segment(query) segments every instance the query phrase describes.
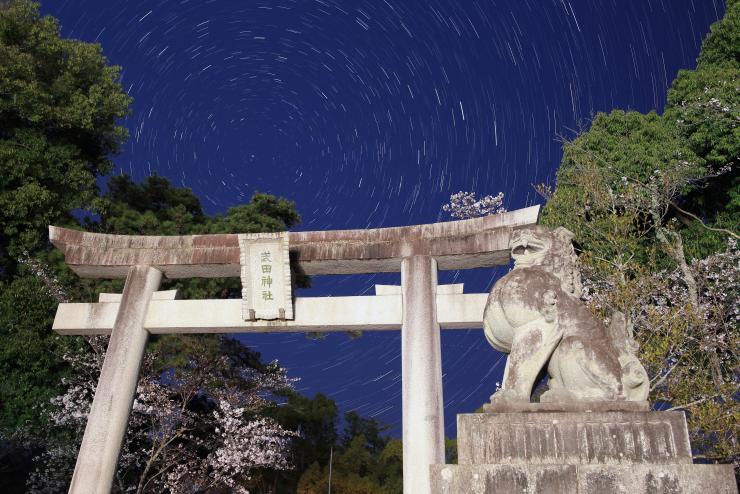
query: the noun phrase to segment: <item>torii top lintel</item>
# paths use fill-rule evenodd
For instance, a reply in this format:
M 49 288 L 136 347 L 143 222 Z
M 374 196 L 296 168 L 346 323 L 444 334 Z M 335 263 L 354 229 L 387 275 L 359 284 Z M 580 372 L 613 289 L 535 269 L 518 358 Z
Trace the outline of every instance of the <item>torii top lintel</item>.
M 401 259 L 414 255 L 428 255 L 434 257 L 442 270 L 476 268 L 509 263 L 509 239 L 513 229 L 538 223 L 539 205 L 486 217 L 421 225 L 372 229 L 289 232 L 290 259 L 304 274 L 350 274 L 401 271 Z M 168 278 L 217 277 L 238 277 L 240 273 L 240 252 L 237 234 L 220 234 L 173 236 L 145 236 L 100 234 L 49 226 L 50 241 L 64 253 L 66 262 L 80 277 L 99 278 L 124 278 L 132 265 L 148 265 L 160 269 Z

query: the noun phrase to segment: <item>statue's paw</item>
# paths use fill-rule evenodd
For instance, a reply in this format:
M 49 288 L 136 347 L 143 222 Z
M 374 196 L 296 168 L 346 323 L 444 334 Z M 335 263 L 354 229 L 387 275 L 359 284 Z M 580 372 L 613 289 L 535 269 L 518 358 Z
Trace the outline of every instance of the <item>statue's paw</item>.
M 520 405 L 529 403 L 529 398 L 521 396 L 521 395 L 511 390 L 502 389 L 490 396 L 490 403 L 483 406 L 483 410 L 486 412 L 494 412 L 509 411 L 514 409 L 518 409 Z
M 529 402 L 528 398 L 523 397 L 514 391 L 505 389 L 501 389 L 489 397 L 492 404 L 503 403 L 514 403 Z
M 578 397 L 573 393 L 565 389 L 560 388 L 556 389 L 550 389 L 544 392 L 540 397 L 540 403 L 570 403 L 575 401 L 579 401 Z

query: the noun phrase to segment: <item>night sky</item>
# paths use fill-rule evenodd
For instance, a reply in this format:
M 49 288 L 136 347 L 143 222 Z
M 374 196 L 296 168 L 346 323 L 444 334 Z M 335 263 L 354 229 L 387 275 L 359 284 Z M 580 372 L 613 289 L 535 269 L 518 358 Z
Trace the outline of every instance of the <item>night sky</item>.
M 453 192 L 472 189 L 483 195 L 504 191 L 506 208 L 516 209 L 540 202 L 530 184 L 552 182 L 561 156 L 560 139 L 587 125 L 593 113 L 613 109 L 662 110 L 667 88 L 680 68 L 693 68 L 704 35 L 725 10 L 722 0 L 294 0 L 196 1 L 71 0 L 43 2 L 42 11 L 60 19 L 63 36 L 100 42 L 111 63 L 123 66 L 122 83 L 135 102 L 126 123 L 131 137 L 115 161 L 118 170 L 140 180 L 155 172 L 197 193 L 208 213 L 221 213 L 231 206 L 247 201 L 258 190 L 294 200 L 303 219 L 299 231 L 408 225 L 449 219 L 439 210 Z M 400 332 L 367 333 L 357 340 L 338 333 L 316 342 L 300 334 L 239 336 L 242 341 L 260 351 L 265 359 L 278 359 L 299 382 L 298 390 L 310 396 L 319 391 L 335 399 L 342 411 L 354 410 L 392 425 L 394 435 L 399 434 L 401 414 Z M 488 399 L 503 371 L 504 357 L 488 347 L 481 330 L 443 331 L 442 345 L 447 435 L 454 435 L 455 414 L 473 411 Z M 400 275 L 314 277 L 312 289 L 298 291 L 299 296 L 372 294 L 374 283 L 400 283 Z M 507 268 L 440 273 L 440 283 L 466 282 L 466 292 L 486 291 Z

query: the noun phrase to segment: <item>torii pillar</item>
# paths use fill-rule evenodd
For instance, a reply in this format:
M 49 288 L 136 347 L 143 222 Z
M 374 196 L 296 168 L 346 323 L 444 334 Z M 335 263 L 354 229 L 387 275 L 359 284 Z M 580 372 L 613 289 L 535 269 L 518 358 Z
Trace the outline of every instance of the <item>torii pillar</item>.
M 148 266 L 132 266 L 129 271 L 99 379 L 77 459 L 69 493 L 110 493 L 137 386 L 139 372 L 149 334 L 144 327 L 148 306 L 161 281 L 162 273 L 156 269 Z
M 241 300 L 162 300 L 161 292 L 155 292 L 163 275 L 168 278 L 217 277 L 240 277 L 241 259 L 238 234 L 175 236 L 137 236 L 100 234 L 50 227 L 51 242 L 64 253 L 66 263 L 82 278 L 127 278 L 122 299 L 107 297 L 99 303 L 59 304 L 53 330 L 61 334 L 111 334 L 111 338 L 69 492 L 76 494 L 106 493 L 110 491 L 137 383 L 139 368 L 149 333 L 227 333 L 370 330 L 402 330 L 403 461 L 404 493 L 426 494 L 430 492 L 430 465 L 444 463 L 444 430 L 440 330 L 482 327 L 482 316 L 488 294 L 466 294 L 437 290 L 437 269 L 467 269 L 509 264 L 509 243 L 513 229 L 537 224 L 539 206 L 481 218 L 422 225 L 362 230 L 291 232 L 287 236 L 293 267 L 308 275 L 401 272 L 401 294 L 387 296 L 295 298 L 294 320 L 244 321 Z
M 429 465 L 445 463 L 443 398 L 440 329 L 437 319 L 436 295 L 437 289 L 437 263 L 431 256 L 416 255 L 403 259 L 401 271 L 403 313 L 402 334 L 402 400 L 404 492 L 413 493 L 431 493 L 429 471 Z

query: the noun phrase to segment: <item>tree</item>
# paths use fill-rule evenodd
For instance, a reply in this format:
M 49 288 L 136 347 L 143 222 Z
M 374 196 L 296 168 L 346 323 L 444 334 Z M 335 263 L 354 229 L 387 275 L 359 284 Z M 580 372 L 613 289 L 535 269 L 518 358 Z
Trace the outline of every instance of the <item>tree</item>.
M 298 436 L 291 443 L 291 454 L 295 467 L 293 471 L 265 472 L 264 478 L 266 485 L 272 485 L 275 492 L 295 492 L 300 476 L 313 464 L 328 465 L 331 449 L 337 446 L 338 407 L 334 401 L 319 392 L 312 399 L 292 391 L 288 393 L 287 401 L 270 415 L 286 429 L 297 431 Z
M 335 453 L 331 478 L 331 491 L 340 494 L 392 494 L 402 492 L 401 463 L 401 457 L 393 455 L 390 451 L 385 455 L 373 455 L 365 447 L 365 438 L 361 435 L 355 437 L 346 450 Z M 300 494 L 322 494 L 327 492 L 329 484 L 329 466 L 313 463 L 301 477 L 296 491 Z M 395 439 L 394 446 L 398 446 L 400 441 Z
M 740 81 L 740 1 L 728 1 L 725 17 L 712 26 L 709 34 L 703 43 L 696 70 L 681 70 L 669 91 L 665 115 L 677 129 L 692 151 L 705 161 L 711 176 L 702 186 L 685 197 L 682 206 L 702 222 L 691 220 L 682 234 L 685 240 L 687 252 L 699 259 L 724 248 L 724 234 L 703 227 L 707 226 L 737 232 L 740 228 L 740 114 L 740 93 L 737 89 Z
M 2 230 L 0 237 L 0 276 L 7 278 L 14 272 L 17 258 L 25 252 L 33 252 L 46 246 L 48 224 L 74 224 L 73 210 L 93 207 L 97 196 L 96 178 L 111 170 L 109 156 L 118 151 L 128 132 L 116 122 L 128 113 L 131 98 L 123 91 L 119 79 L 120 67 L 109 66 L 100 45 L 60 38 L 58 22 L 51 17 L 39 17 L 38 4 L 25 0 L 18 0 L 0 11 L 0 148 L 0 223 Z
M 301 221 L 293 202 L 264 193 L 255 193 L 249 203 L 230 207 L 224 215 L 207 216 L 203 214 L 200 201 L 190 188 L 173 187 L 167 179 L 154 174 L 138 184 L 126 175 L 110 177 L 108 189 L 99 202 L 100 210 L 100 220 L 88 220 L 87 225 L 90 230 L 106 233 L 141 235 L 175 235 L 221 233 L 246 233 L 286 231 Z
M 389 441 L 388 437 L 381 435 L 389 428 L 379 423 L 376 419 L 363 417 L 353 410 L 344 414 L 345 425 L 340 442 L 340 446 L 345 449 L 349 448 L 352 443 L 357 437 L 362 437 L 365 441 L 363 448 L 368 450 L 372 454 L 380 454 Z
M 718 66 L 740 68 L 740 0 L 727 0 L 725 17 L 710 27 L 710 32 L 703 42 L 700 54 L 697 60 L 697 68 L 714 67 Z
M 21 427 L 35 429 L 43 423 L 38 407 L 59 391 L 59 380 L 68 373 L 68 368 L 59 356 L 70 350 L 78 343 L 73 339 L 48 334 L 58 300 L 49 295 L 47 288 L 41 280 L 33 276 L 22 276 L 6 283 L 0 282 L 0 371 L 4 379 L 0 380 L 0 395 L 3 403 L 0 409 L 0 422 L 8 432 Z
M 338 494 L 390 494 L 390 492 L 379 485 L 371 479 L 354 473 L 337 472 L 331 476 L 331 492 Z M 328 467 L 321 467 L 315 462 L 306 472 L 301 478 L 297 490 L 297 494 L 323 494 L 328 492 L 329 484 Z
M 650 399 L 657 408 L 663 410 L 683 409 L 687 411 L 695 458 L 712 461 L 737 462 L 740 455 L 739 433 L 740 405 L 737 400 L 738 384 L 736 379 L 740 352 L 739 315 L 737 309 L 740 304 L 740 252 L 735 241 L 730 240 L 726 249 L 701 260 L 694 260 L 689 267 L 697 284 L 698 298 L 694 307 L 682 270 L 675 268 L 671 269 L 651 270 L 645 268 L 625 285 L 617 284 L 615 278 L 585 278 L 583 298 L 592 310 L 605 319 L 610 318 L 617 304 L 623 311 L 640 344 L 639 356 L 650 376 Z
M 41 419 L 34 408 L 57 392 L 59 379 L 68 369 L 59 356 L 76 341 L 70 339 L 62 340 L 48 333 L 56 301 L 30 266 L 22 262 L 44 254 L 48 244 L 47 228 L 49 224 L 75 225 L 74 210 L 94 207 L 98 199 L 96 179 L 110 169 L 109 156 L 118 151 L 127 131 L 116 121 L 127 114 L 131 100 L 121 87 L 118 67 L 109 67 L 99 45 L 60 38 L 58 22 L 50 17 L 40 17 L 37 3 L 20 0 L 0 8 L 0 305 L 0 373 L 6 377 L 2 385 L 3 398 L 0 402 L 0 431 L 8 432 L 20 427 L 39 425 Z
M 332 492 L 348 494 L 390 494 L 402 491 L 402 458 L 401 441 L 387 437 L 382 434 L 387 428 L 376 420 L 362 417 L 353 410 L 344 414 L 344 427 L 342 433 L 338 436 L 339 440 L 333 443 L 333 456 L 331 482 Z M 325 493 L 329 485 L 329 461 L 315 461 L 303 472 L 297 485 L 297 492 L 306 494 Z
M 665 237 L 664 247 L 673 254 L 664 226 L 668 207 L 678 194 L 687 192 L 695 182 L 704 175 L 704 163 L 684 145 L 675 129 L 662 117 L 653 112 L 646 115 L 616 110 L 608 114 L 599 113 L 593 121 L 590 129 L 564 145 L 563 158 L 558 174 L 557 188 L 543 211 L 543 221 L 548 224 L 564 226 L 574 233 L 583 253 L 589 257 L 593 266 L 603 272 L 615 271 L 622 280 L 628 279 L 635 267 L 653 255 L 656 235 Z
M 291 388 L 291 381 L 276 363 L 262 364 L 258 356 L 234 340 L 221 338 L 212 345 L 200 345 L 190 352 L 188 365 L 162 370 L 159 349 L 167 350 L 156 345 L 146 356 L 114 484 L 115 492 L 203 492 L 219 488 L 245 493 L 254 482 L 252 475 L 256 469 L 267 468 L 278 470 L 290 468 L 289 443 L 294 434 L 264 415 L 264 410 L 275 404 L 265 396 L 284 393 Z M 63 491 L 69 483 L 103 359 L 107 337 L 89 339 L 93 352 L 72 354 L 67 357 L 78 372 L 66 382 L 66 392 L 52 400 L 50 418 L 55 427 L 49 436 L 46 451 L 38 458 L 37 468 L 28 481 L 29 492 L 39 493 Z
M 639 356 L 651 378 L 651 400 L 658 409 L 685 409 L 697 459 L 736 463 L 740 455 L 737 424 L 740 417 L 738 374 L 740 368 L 738 318 L 737 233 L 740 191 L 737 172 L 739 140 L 738 47 L 740 2 L 729 2 L 726 17 L 713 27 L 703 46 L 696 71 L 682 71 L 671 87 L 664 115 L 617 111 L 596 115 L 589 129 L 565 144 L 556 187 L 544 208 L 542 222 L 552 226 L 564 226 L 574 232 L 585 286 L 583 298 L 597 315 L 609 320 L 620 311 L 628 331 L 633 331 L 640 345 Z

